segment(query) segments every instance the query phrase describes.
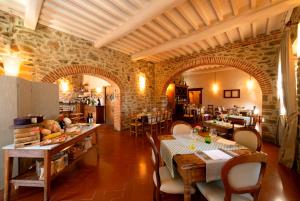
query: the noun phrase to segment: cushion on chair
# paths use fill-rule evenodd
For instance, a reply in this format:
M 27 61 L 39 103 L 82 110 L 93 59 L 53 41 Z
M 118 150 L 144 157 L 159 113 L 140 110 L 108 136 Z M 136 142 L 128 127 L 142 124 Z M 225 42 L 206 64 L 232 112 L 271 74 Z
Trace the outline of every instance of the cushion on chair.
M 231 186 L 235 188 L 241 188 L 256 185 L 258 181 L 261 167 L 261 163 L 246 163 L 238 165 L 232 167 L 228 174 L 228 181 Z
M 175 176 L 175 178 L 172 178 L 167 167 L 165 166 L 159 168 L 159 171 L 161 183 L 160 191 L 165 193 L 174 194 L 183 194 L 184 192 L 184 186 L 183 182 L 179 176 Z M 155 172 L 154 170 L 153 176 L 153 180 L 155 185 L 157 186 L 157 182 Z M 195 189 L 193 187 L 191 191 L 193 193 L 195 193 Z
M 224 187 L 222 181 L 215 181 L 207 183 L 203 182 L 196 183 L 197 187 L 204 197 L 209 201 L 224 201 L 225 194 Z M 232 198 L 231 201 L 253 201 L 253 197 L 249 194 L 232 194 Z
M 256 134 L 250 131 L 237 131 L 234 135 L 234 141 L 238 142 L 237 143 L 247 147 L 248 148 L 255 151 L 257 149 L 258 143 L 257 137 Z
M 192 128 L 191 126 L 183 124 L 178 124 L 174 126 L 173 131 L 173 135 L 180 135 L 191 134 Z

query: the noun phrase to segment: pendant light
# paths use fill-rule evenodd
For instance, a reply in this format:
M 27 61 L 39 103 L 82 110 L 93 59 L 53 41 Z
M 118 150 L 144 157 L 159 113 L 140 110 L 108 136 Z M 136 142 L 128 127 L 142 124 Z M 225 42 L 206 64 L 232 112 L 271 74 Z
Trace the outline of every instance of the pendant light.
M 247 86 L 248 90 L 252 90 L 254 85 L 254 83 L 251 76 L 250 76 L 249 80 L 247 82 Z
M 219 87 L 216 81 L 216 71 L 215 73 L 214 77 L 215 75 L 214 79 L 214 83 L 212 87 L 212 90 L 215 95 L 218 91 L 219 89 Z

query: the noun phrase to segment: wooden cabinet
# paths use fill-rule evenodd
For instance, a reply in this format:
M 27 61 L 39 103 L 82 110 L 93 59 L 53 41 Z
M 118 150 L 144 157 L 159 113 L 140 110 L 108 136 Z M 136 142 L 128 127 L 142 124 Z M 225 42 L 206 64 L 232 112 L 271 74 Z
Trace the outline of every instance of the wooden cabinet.
M 94 119 L 94 123 L 105 123 L 105 115 L 104 117 L 105 113 L 105 107 L 103 106 L 94 106 L 84 105 L 84 115 L 85 119 L 87 117 L 89 113 L 92 113 Z
M 172 110 L 175 115 L 175 119 L 180 119 L 181 115 L 182 117 L 184 112 L 183 108 L 184 104 L 188 103 L 188 86 L 184 85 L 172 84 L 171 83 L 167 89 L 167 92 L 168 108 Z

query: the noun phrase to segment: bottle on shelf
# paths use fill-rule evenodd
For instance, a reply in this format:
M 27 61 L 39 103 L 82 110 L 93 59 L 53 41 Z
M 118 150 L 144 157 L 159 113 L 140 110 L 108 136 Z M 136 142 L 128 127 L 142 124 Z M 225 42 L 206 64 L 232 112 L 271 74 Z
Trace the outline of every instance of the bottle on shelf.
M 90 113 L 88 113 L 86 122 L 89 123 L 90 123 Z
M 93 118 L 93 114 L 91 112 L 90 119 L 90 124 L 93 124 L 94 120 Z

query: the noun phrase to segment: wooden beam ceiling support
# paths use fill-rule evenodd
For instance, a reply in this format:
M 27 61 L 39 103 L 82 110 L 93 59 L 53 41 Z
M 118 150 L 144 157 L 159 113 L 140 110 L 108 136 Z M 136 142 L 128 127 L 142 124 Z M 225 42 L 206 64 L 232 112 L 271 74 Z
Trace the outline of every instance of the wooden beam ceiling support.
M 43 0 L 31 0 L 26 2 L 26 8 L 24 20 L 24 27 L 34 30 L 35 30 L 40 14 L 43 3 Z
M 221 2 L 218 0 L 210 0 L 211 3 L 216 14 L 219 21 L 223 21 L 224 19 L 222 5 L 221 7 Z
M 235 16 L 239 15 L 238 0 L 230 0 L 231 6 L 233 13 Z
M 227 30 L 225 33 L 230 43 L 234 43 L 233 39 L 231 35 Z
M 250 0 L 250 5 L 251 9 L 255 9 L 256 7 L 256 0 Z
M 258 19 L 264 19 L 272 16 L 277 15 L 290 9 L 296 7 L 300 5 L 300 0 L 286 0 L 284 1 L 276 2 L 276 3 L 259 8 L 255 10 L 250 10 L 240 15 L 221 22 L 201 30 L 191 33 L 164 43 L 155 47 L 145 50 L 132 55 L 132 59 L 136 60 L 138 59 L 142 59 L 148 56 L 162 52 L 168 51 L 175 48 L 204 39 L 211 36 L 213 32 L 214 35 L 223 33 L 226 31 L 236 28 L 241 25 L 245 24 L 247 22 L 252 22 Z
M 265 34 L 268 35 L 270 34 L 270 18 L 267 18 L 266 21 L 266 27 Z
M 185 1 L 183 0 L 166 0 L 162 1 L 157 0 L 153 1 L 148 1 L 143 8 L 143 9 L 138 10 L 132 17 L 128 19 L 127 23 L 121 26 L 120 26 L 113 31 L 109 33 L 104 37 L 100 37 L 95 43 L 95 47 L 101 47 L 113 41 L 123 37 L 131 32 L 135 30 L 139 27 L 145 24 L 150 21 L 154 18 L 162 13 L 166 10 L 175 7 Z
M 166 16 L 160 15 L 162 16 L 158 16 L 155 20 L 155 21 L 167 30 L 173 35 L 176 37 L 179 37 L 180 36 L 180 32 L 176 26 L 165 17 Z
M 167 18 L 168 17 L 170 21 L 174 23 L 178 28 L 180 30 L 184 33 L 187 34 L 190 32 L 190 27 L 187 22 L 180 14 L 177 10 L 170 10 L 168 11 L 167 11 L 163 14 L 165 14 Z
M 196 11 L 197 11 L 198 15 L 199 15 L 206 26 L 210 26 L 210 23 L 209 18 L 206 14 L 205 10 L 204 10 L 202 5 L 200 1 L 198 0 L 191 0 L 191 2 Z
M 237 28 L 241 41 L 244 41 L 245 39 L 244 32 L 242 28 L 241 27 L 237 27 Z
M 255 38 L 257 35 L 257 29 L 256 22 L 252 22 L 251 24 L 252 36 Z

